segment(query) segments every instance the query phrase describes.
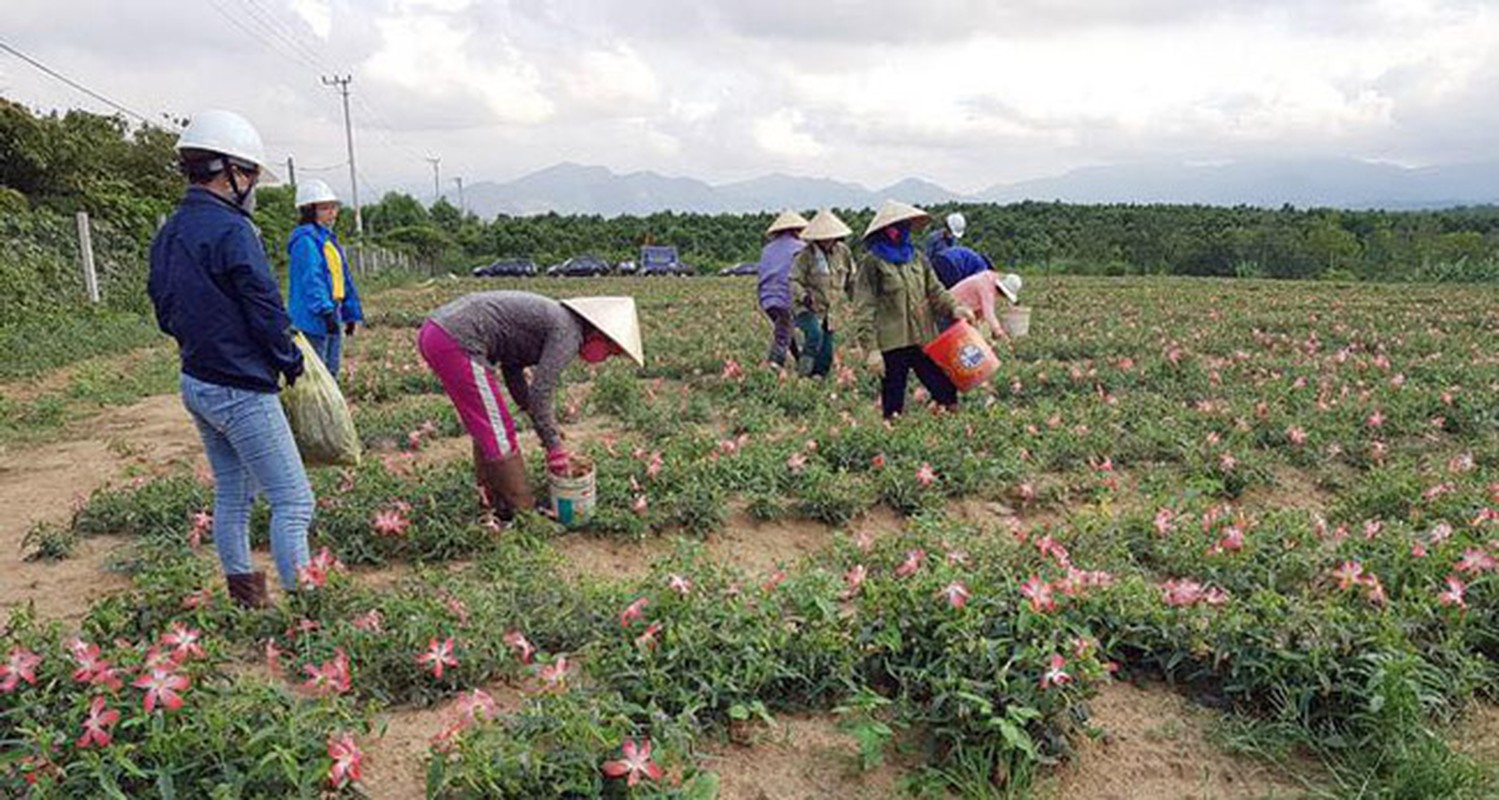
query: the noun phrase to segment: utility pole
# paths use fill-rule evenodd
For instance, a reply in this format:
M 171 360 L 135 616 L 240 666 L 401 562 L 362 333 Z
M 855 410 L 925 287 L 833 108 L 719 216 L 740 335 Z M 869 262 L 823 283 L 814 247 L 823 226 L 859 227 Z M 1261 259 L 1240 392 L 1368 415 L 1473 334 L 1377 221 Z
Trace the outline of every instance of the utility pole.
M 296 181 L 294 163 L 294 158 L 290 154 L 287 158 L 288 183 L 295 191 Z
M 349 92 L 348 85 L 353 78 L 348 75 L 341 77 L 324 75 L 321 79 L 324 85 L 337 87 L 342 97 L 343 109 L 346 133 L 346 143 L 352 194 L 356 237 L 360 245 L 355 248 L 356 269 L 362 271 L 363 226 L 359 198 L 356 164 L 352 136 L 352 129 L 349 108 Z
M 435 204 L 441 196 L 440 189 L 440 157 L 427 157 L 424 159 L 431 164 L 434 172 L 434 196 L 433 203 Z
M 463 186 L 463 178 L 461 176 L 453 178 L 453 179 L 457 187 L 459 202 L 459 209 L 461 214 L 466 212 L 466 207 L 464 199 Z

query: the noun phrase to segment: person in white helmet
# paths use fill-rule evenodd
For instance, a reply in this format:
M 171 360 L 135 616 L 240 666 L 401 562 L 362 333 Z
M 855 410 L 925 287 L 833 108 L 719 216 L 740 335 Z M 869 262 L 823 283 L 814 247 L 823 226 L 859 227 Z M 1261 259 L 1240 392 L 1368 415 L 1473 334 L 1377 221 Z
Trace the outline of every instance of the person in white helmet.
M 938 255 L 947 248 L 956 245 L 966 232 L 966 217 L 960 212 L 952 212 L 943 219 L 943 224 L 935 228 L 927 235 L 925 243 L 925 250 L 928 261 L 934 263 Z
M 259 134 L 245 118 L 229 111 L 207 111 L 194 115 L 176 143 L 179 164 L 190 185 L 175 211 L 158 232 L 151 246 L 148 290 L 160 329 L 179 342 L 182 400 L 202 438 L 216 484 L 212 534 L 232 599 L 244 607 L 259 607 L 266 603 L 265 573 L 253 569 L 248 536 L 251 506 L 257 488 L 269 501 L 271 550 L 282 585 L 292 589 L 308 558 L 307 531 L 314 512 L 314 497 L 286 416 L 277 396 L 283 378 L 289 386 L 303 373 L 302 355 L 291 339 L 291 324 L 257 230 L 251 222 L 255 186 L 264 172 L 265 153 Z
M 299 223 L 288 239 L 289 271 L 288 309 L 294 327 L 303 333 L 332 375 L 337 379 L 341 357 L 343 335 L 352 336 L 363 317 L 359 296 L 346 258 L 333 229 L 340 207 L 339 199 L 325 181 L 313 178 L 297 186 L 295 202 L 299 212 Z

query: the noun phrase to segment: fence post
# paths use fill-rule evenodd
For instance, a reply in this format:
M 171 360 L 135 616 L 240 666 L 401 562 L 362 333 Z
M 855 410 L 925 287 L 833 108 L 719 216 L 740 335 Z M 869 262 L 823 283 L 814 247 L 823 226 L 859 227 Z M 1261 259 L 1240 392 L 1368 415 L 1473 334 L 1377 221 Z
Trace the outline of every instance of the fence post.
M 85 287 L 90 302 L 96 304 L 100 303 L 100 297 L 91 238 L 91 232 L 89 218 L 86 211 L 78 211 L 76 216 L 80 255 Z

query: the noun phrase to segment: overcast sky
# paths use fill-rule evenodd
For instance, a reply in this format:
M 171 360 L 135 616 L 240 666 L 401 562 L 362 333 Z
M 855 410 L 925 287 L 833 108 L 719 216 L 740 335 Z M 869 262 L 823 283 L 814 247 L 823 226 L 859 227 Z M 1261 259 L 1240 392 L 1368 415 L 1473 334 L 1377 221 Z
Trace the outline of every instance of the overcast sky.
M 259 126 L 274 159 L 293 153 L 304 169 L 342 164 L 345 157 L 339 96 L 319 83 L 320 74 L 351 74 L 360 179 L 376 192 L 395 186 L 431 193 L 430 155 L 442 158 L 443 180 L 506 180 L 561 161 L 695 177 L 717 183 L 776 172 L 853 181 L 875 188 L 905 177 L 923 177 L 958 191 L 972 191 L 1087 165 L 1149 160 L 1209 162 L 1273 155 L 1343 156 L 1413 165 L 1494 160 L 1499 117 L 1499 0 L 869 0 L 171 0 L 0 0 L 0 39 L 126 106 L 149 115 L 222 106 L 243 112 Z M 0 51 L 0 94 L 34 107 L 102 109 L 102 105 Z M 346 170 L 316 172 L 344 191 Z

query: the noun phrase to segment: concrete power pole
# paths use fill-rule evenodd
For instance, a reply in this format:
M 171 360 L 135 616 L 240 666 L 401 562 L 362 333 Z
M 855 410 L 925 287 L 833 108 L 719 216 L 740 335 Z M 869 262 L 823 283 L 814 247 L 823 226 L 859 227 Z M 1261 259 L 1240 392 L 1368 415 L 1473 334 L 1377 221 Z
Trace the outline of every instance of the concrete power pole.
M 463 190 L 463 178 L 461 176 L 453 178 L 453 179 L 457 187 L 459 202 L 459 209 L 461 214 L 466 212 L 466 207 Z
M 289 155 L 287 158 L 288 183 L 295 191 L 296 185 L 296 179 L 294 163 L 294 157 Z
M 441 197 L 440 188 L 440 157 L 427 157 L 424 159 L 431 164 L 434 172 L 434 192 L 433 201 L 434 205 Z
M 356 236 L 360 246 L 355 248 L 356 268 L 362 271 L 362 261 L 363 229 L 358 187 L 357 173 L 352 135 L 351 119 L 349 109 L 349 92 L 348 85 L 352 79 L 348 74 L 340 78 L 336 76 L 330 77 L 325 76 L 321 78 L 324 85 L 337 87 L 342 97 L 343 109 L 346 133 L 346 143 L 352 194 Z

